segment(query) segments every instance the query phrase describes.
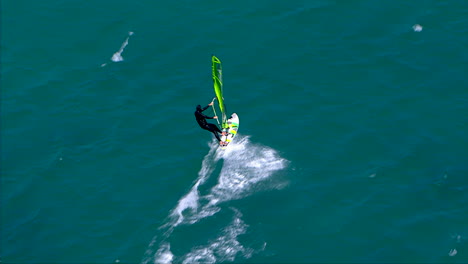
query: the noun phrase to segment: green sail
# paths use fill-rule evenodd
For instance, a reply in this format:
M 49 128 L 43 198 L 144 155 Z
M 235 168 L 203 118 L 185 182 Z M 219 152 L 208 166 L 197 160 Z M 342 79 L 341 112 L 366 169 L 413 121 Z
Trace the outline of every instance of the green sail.
M 217 57 L 213 56 L 212 57 L 212 73 L 214 84 L 214 89 L 218 102 L 219 108 L 221 112 L 222 119 L 221 120 L 221 124 L 222 128 L 227 128 L 227 124 L 226 111 L 224 103 L 223 93 L 222 74 L 222 67 L 221 62 Z

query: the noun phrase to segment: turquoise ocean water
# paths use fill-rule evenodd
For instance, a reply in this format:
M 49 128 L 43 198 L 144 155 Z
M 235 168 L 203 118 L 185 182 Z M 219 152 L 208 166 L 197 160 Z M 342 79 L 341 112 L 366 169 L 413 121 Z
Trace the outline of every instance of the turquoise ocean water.
M 5 1 L 1 2 L 1 263 L 408 263 L 468 263 L 468 3 L 462 0 L 392 1 L 353 0 L 267 1 L 108 1 Z M 229 113 L 236 112 L 240 118 L 239 136 L 226 151 L 219 151 L 211 134 L 198 128 L 193 115 L 196 104 L 207 104 L 212 100 L 211 58 L 213 53 L 223 61 L 225 98 Z M 412 29 L 417 23 L 422 26 L 421 32 Z

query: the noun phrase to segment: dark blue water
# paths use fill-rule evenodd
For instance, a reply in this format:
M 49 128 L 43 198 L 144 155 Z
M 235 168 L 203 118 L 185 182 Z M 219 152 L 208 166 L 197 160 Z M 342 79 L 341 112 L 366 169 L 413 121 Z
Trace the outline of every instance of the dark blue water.
M 159 263 L 216 263 L 369 262 L 468 263 L 468 49 L 468 5 L 463 1 L 322 1 L 255 1 L 220 2 L 200 1 L 84 1 L 3 1 L 1 15 L 1 262 L 6 263 Z M 211 74 L 211 54 L 218 56 L 223 62 L 225 99 L 229 113 L 236 112 L 240 118 L 239 135 L 226 151 L 218 150 L 211 134 L 199 128 L 192 115 L 197 104 L 208 104 L 214 96 Z

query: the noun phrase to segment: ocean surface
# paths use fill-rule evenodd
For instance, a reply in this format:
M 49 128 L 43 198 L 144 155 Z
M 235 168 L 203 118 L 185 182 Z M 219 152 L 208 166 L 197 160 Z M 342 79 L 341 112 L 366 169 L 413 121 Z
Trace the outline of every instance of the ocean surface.
M 113 0 L 89 1 L 67 0 L 19 1 L 7 0 L 1 2 L 1 230 L 0 263 L 468 263 L 468 2 L 464 0 L 404 1 L 400 0 L 194 1 L 131 1 Z M 214 96 L 210 56 L 215 55 L 223 61 L 224 95 L 229 114 L 236 112 L 240 119 L 239 134 L 227 150 L 219 150 L 212 134 L 199 128 L 193 114 L 196 104 L 207 105 Z

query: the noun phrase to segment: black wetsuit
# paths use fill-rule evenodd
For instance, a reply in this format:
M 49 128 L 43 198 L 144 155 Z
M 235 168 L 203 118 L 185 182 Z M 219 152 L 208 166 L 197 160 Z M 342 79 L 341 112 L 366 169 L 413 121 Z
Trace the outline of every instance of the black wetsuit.
M 218 133 L 222 133 L 220 129 L 214 124 L 209 123 L 205 120 L 208 119 L 212 119 L 215 117 L 210 117 L 203 114 L 202 112 L 206 110 L 209 106 L 209 105 L 203 108 L 202 109 L 200 105 L 198 105 L 196 110 L 194 114 L 195 114 L 196 119 L 201 128 L 209 131 L 213 133 L 218 140 L 219 141 L 221 141 L 221 139 Z

